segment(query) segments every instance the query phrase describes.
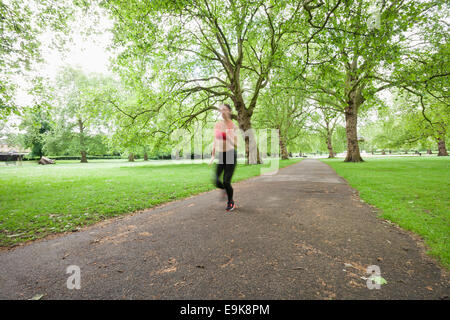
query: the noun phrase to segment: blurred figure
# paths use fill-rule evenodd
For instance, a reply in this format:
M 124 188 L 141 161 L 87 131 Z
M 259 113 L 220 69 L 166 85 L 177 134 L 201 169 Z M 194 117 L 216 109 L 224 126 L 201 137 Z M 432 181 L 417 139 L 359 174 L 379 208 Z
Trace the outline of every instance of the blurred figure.
M 216 168 L 215 181 L 217 187 L 225 190 L 228 201 L 226 209 L 227 213 L 235 209 L 235 204 L 233 198 L 233 189 L 231 185 L 231 181 L 237 162 L 237 142 L 236 127 L 231 118 L 231 108 L 228 104 L 224 104 L 219 107 L 223 120 L 216 123 L 214 129 L 214 140 L 211 159 L 209 164 L 213 163 L 217 150 L 218 156 L 218 163 Z M 222 173 L 223 173 L 223 182 L 219 180 Z

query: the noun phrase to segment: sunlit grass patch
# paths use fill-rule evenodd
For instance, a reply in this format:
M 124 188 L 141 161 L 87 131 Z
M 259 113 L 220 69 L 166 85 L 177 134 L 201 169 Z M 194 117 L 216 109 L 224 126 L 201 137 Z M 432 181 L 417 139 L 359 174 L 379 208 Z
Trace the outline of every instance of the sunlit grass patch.
M 189 164 L 175 164 L 169 161 L 137 162 L 132 163 L 122 160 L 109 160 L 107 161 L 93 161 L 87 164 L 71 161 L 58 161 L 56 165 L 41 166 L 29 163 L 19 166 L 0 167 L 0 246 L 8 246 L 20 242 L 40 238 L 52 233 L 69 231 L 115 216 L 152 207 L 156 205 L 214 189 L 212 181 L 214 168 L 203 163 Z M 234 182 L 259 175 L 262 166 L 269 165 L 250 165 L 238 164 L 233 178 Z M 280 160 L 280 168 L 299 161 L 301 159 Z

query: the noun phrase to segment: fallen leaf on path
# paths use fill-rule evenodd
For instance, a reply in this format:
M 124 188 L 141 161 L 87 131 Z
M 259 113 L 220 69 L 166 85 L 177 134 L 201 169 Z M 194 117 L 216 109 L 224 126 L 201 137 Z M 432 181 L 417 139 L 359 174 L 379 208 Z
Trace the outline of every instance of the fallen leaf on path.
M 371 279 L 374 283 L 382 285 L 383 284 L 387 284 L 387 282 L 383 277 L 379 276 L 373 276 L 370 278 L 368 279 Z
M 151 274 L 158 274 L 158 275 L 162 274 L 169 273 L 177 271 L 177 267 L 175 266 L 171 267 L 170 267 L 160 270 L 159 270 Z
M 30 299 L 28 300 L 39 300 L 45 295 L 43 294 L 37 294 Z
M 229 261 L 226 263 L 222 265 L 221 264 L 221 268 L 224 268 L 231 264 L 234 259 L 235 258 L 229 258 Z
M 175 287 L 186 284 L 186 281 L 178 281 L 180 282 L 176 282 L 174 285 L 174 287 Z
M 352 280 L 350 282 L 349 280 L 349 285 L 351 285 L 353 287 L 358 287 L 362 286 L 358 283 Z

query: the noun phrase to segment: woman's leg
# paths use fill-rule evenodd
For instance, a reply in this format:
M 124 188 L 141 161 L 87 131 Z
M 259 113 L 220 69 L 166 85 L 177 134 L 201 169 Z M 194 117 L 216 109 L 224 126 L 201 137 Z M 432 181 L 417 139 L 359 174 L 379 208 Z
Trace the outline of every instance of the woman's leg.
M 229 202 L 233 201 L 233 189 L 231 185 L 231 180 L 234 169 L 234 166 L 230 164 L 231 165 L 226 165 L 225 169 L 224 178 L 223 184 L 227 193 L 228 201 Z
M 223 189 L 225 188 L 224 184 L 220 181 L 220 176 L 224 170 L 225 168 L 225 164 L 219 164 L 221 163 L 217 164 L 215 178 L 216 178 L 215 182 L 217 187 Z
M 225 189 L 225 187 L 220 179 L 220 177 L 225 168 L 226 160 L 225 153 L 223 152 L 219 152 L 218 155 L 218 163 L 216 168 L 216 172 L 215 179 L 216 177 L 215 183 L 218 188 Z
M 227 163 L 225 166 L 224 171 L 223 184 L 226 190 L 228 198 L 228 202 L 232 202 L 233 200 L 233 189 L 231 185 L 231 180 L 235 169 L 236 163 L 236 155 L 232 155 L 232 159 L 231 163 Z

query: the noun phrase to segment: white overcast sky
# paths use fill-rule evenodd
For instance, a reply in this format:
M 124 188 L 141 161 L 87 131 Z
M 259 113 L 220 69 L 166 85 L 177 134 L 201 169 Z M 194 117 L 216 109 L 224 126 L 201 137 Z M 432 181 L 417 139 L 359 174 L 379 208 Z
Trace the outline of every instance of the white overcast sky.
M 80 14 L 77 19 L 70 24 L 70 35 L 71 41 L 66 43 L 62 52 L 51 46 L 52 40 L 55 36 L 53 32 L 45 32 L 39 38 L 42 43 L 41 50 L 44 63 L 40 64 L 32 71 L 24 75 L 17 75 L 14 79 L 17 85 L 15 98 L 16 102 L 19 106 L 25 107 L 32 102 L 32 97 L 27 92 L 31 85 L 30 79 L 34 76 L 40 75 L 53 80 L 61 67 L 69 65 L 72 66 L 78 66 L 87 73 L 94 72 L 99 73 L 110 74 L 109 67 L 109 60 L 112 55 L 107 49 L 112 40 L 112 35 L 109 30 L 112 26 L 112 22 L 106 15 L 102 15 L 100 21 L 96 21 L 88 15 Z M 0 140 L 7 132 L 19 132 L 17 125 L 21 122 L 20 118 L 15 115 L 11 115 L 0 127 Z M 94 26 L 98 33 L 87 36 L 83 34 L 90 26 Z
M 39 38 L 42 43 L 41 50 L 44 63 L 39 65 L 35 70 L 26 76 L 19 76 L 15 79 L 19 85 L 19 89 L 17 93 L 17 101 L 19 105 L 24 106 L 29 103 L 31 98 L 26 92 L 28 85 L 28 80 L 34 75 L 38 74 L 49 78 L 54 79 L 59 69 L 64 66 L 78 66 L 87 73 L 94 72 L 109 74 L 109 60 L 112 54 L 106 49 L 112 40 L 112 35 L 109 30 L 112 26 L 112 22 L 105 14 L 98 22 L 86 15 L 82 15 L 70 24 L 70 35 L 72 40 L 66 43 L 63 53 L 50 45 L 55 35 L 51 32 L 43 33 Z M 89 26 L 94 26 L 98 34 L 83 35 Z

